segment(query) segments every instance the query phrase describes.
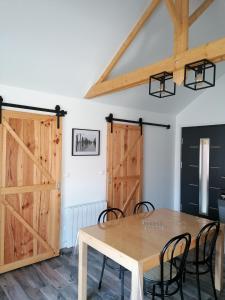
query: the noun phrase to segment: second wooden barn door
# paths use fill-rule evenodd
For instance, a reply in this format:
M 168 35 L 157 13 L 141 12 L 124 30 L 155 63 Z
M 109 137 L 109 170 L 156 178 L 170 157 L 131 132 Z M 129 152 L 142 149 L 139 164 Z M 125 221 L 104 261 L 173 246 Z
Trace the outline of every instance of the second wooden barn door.
M 0 233 L 0 273 L 4 272 L 36 262 L 58 255 L 59 251 L 59 235 L 60 195 L 59 190 L 61 151 L 61 130 L 57 128 L 57 119 L 53 116 L 42 115 L 9 111 L 2 111 L 2 123 L 0 126 Z
M 141 135 L 141 131 L 139 126 L 118 124 L 113 123 L 113 130 L 111 130 L 111 124 L 108 124 L 107 167 L 107 183 L 108 205 L 110 207 L 116 207 L 121 209 L 128 215 L 132 214 L 134 206 L 136 203 L 142 200 L 142 184 L 143 146 L 143 135 Z

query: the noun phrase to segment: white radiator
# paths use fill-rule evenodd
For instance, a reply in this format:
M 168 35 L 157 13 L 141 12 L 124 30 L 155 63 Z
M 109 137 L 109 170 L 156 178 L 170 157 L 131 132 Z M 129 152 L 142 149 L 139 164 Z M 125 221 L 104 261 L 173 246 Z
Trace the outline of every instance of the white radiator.
M 80 228 L 89 226 L 93 225 L 97 223 L 97 219 L 99 215 L 102 210 L 106 209 L 107 205 L 107 201 L 100 201 L 69 207 L 64 209 L 62 213 L 62 220 L 61 243 L 61 248 L 65 248 L 74 247 L 76 242 L 77 234 Z

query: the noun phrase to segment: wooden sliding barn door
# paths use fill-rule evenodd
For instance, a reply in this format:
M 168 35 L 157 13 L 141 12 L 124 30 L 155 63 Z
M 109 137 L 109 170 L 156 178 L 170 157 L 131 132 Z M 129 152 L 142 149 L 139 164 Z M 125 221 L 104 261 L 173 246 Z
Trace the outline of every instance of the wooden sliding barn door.
M 55 256 L 59 255 L 60 195 L 59 189 L 60 177 L 61 149 L 61 127 L 57 130 L 57 120 L 55 116 L 41 115 L 36 114 L 2 110 L 2 123 L 0 126 L 0 273 L 4 272 L 46 259 Z
M 113 130 L 111 133 L 111 124 L 108 124 L 107 167 L 107 185 L 108 203 L 108 207 L 116 207 L 122 210 L 128 215 L 132 214 L 134 206 L 136 203 L 142 200 L 142 184 L 143 148 L 143 136 L 141 133 L 140 126 L 117 124 L 113 123 Z

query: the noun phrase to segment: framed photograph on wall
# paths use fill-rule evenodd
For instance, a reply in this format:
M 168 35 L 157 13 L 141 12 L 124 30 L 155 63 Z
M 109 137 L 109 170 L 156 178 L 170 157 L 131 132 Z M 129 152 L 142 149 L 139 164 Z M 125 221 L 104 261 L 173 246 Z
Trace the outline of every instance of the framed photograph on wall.
M 95 156 L 100 155 L 100 130 L 82 129 L 73 128 L 72 131 L 72 156 Z

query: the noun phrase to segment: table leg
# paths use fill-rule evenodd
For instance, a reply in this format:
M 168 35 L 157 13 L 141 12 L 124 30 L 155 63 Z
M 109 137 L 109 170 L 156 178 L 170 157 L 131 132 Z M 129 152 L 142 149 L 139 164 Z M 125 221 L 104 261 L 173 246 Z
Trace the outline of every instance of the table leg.
M 131 285 L 131 295 L 130 300 L 143 300 L 143 268 L 142 264 L 138 264 L 137 262 L 133 268 L 132 272 Z
M 82 241 L 81 236 L 79 239 L 79 255 L 78 274 L 78 300 L 86 300 L 87 298 L 87 244 Z
M 221 223 L 222 226 L 221 226 L 217 241 L 216 246 L 215 265 L 215 286 L 218 291 L 222 291 L 223 287 L 223 275 L 224 257 L 224 227 Z

